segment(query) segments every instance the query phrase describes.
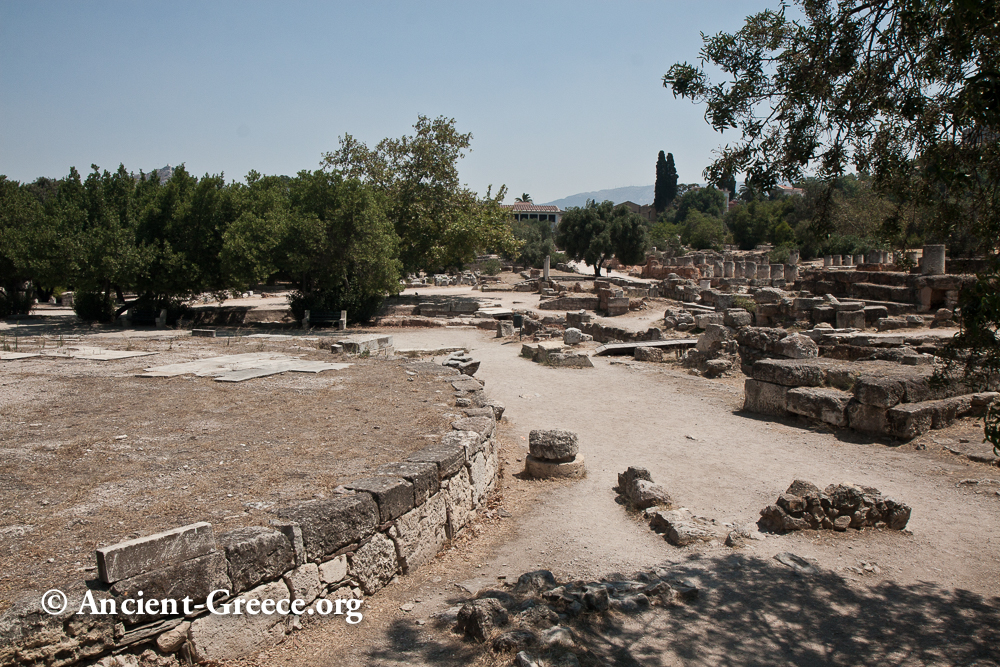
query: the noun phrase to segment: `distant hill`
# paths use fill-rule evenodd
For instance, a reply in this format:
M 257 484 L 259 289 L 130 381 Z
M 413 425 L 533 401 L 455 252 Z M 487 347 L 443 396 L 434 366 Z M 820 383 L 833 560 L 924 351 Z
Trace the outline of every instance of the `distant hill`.
M 653 203 L 654 195 L 654 185 L 646 186 L 630 186 L 576 194 L 557 200 L 545 203 L 545 205 L 554 205 L 562 209 L 577 206 L 584 206 L 589 198 L 599 202 L 610 200 L 616 204 L 628 201 L 641 205 L 648 205 Z

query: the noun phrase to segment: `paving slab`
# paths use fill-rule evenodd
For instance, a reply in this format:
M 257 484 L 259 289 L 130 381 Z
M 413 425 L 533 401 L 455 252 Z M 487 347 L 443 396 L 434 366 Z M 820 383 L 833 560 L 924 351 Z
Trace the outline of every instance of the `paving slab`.
M 635 348 L 644 347 L 664 349 L 686 349 L 695 347 L 697 344 L 697 339 L 676 339 L 672 340 L 644 341 L 606 344 L 596 348 L 594 356 L 627 355 L 634 354 Z

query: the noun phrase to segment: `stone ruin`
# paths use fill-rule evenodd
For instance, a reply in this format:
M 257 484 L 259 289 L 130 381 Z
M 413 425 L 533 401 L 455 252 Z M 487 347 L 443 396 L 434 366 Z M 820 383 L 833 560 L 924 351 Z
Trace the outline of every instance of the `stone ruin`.
M 469 526 L 497 484 L 499 445 L 494 433 L 504 405 L 485 398 L 480 381 L 455 374 L 444 378 L 456 392 L 455 403 L 465 411 L 437 441 L 409 455 L 406 460 L 382 465 L 368 477 L 344 484 L 328 499 L 313 500 L 275 509 L 269 526 L 245 527 L 217 536 L 210 523 L 200 522 L 98 549 L 96 559 L 99 581 L 68 582 L 58 587 L 66 593 L 67 605 L 62 612 L 49 615 L 40 610 L 38 593 L 26 594 L 0 616 L 0 667 L 39 667 L 49 665 L 95 664 L 99 667 L 171 665 L 233 660 L 280 640 L 314 617 L 307 615 L 262 614 L 242 617 L 240 622 L 196 608 L 190 615 L 152 613 L 130 614 L 121 609 L 121 601 L 143 590 L 146 600 L 191 598 L 192 605 L 203 604 L 211 591 L 225 589 L 231 593 L 216 602 L 246 605 L 249 600 L 303 600 L 307 610 L 324 601 L 351 600 L 374 594 L 400 573 L 406 574 L 434 558 L 442 547 Z M 114 600 L 116 612 L 105 615 L 75 614 L 89 594 L 98 608 Z M 415 372 L 430 365 L 417 362 L 410 366 Z
M 525 459 L 525 475 L 536 478 L 580 478 L 585 476 L 586 472 L 583 454 L 579 453 L 578 434 L 569 431 L 556 429 L 557 430 L 532 430 L 529 434 L 529 453 Z
M 442 364 L 443 366 L 454 368 L 464 375 L 473 376 L 479 369 L 481 362 L 473 358 L 464 352 L 453 352 L 446 357 Z
M 776 502 L 762 510 L 759 526 L 763 529 L 779 532 L 806 530 L 828 530 L 845 531 L 849 528 L 861 529 L 868 527 L 879 529 L 904 530 L 911 514 L 911 508 L 881 494 L 877 489 L 847 484 L 831 485 L 821 492 L 819 488 L 807 481 L 795 480 Z
M 522 574 L 508 590 L 487 589 L 479 592 L 474 599 L 441 615 L 442 619 L 455 619 L 455 630 L 478 642 L 489 643 L 490 648 L 497 653 L 516 654 L 513 664 L 525 667 L 540 667 L 544 665 L 580 665 L 577 653 L 593 664 L 598 659 L 580 646 L 584 639 L 572 628 L 572 621 L 578 618 L 610 611 L 628 614 L 638 614 L 657 606 L 668 607 L 691 603 L 699 599 L 700 590 L 696 583 L 660 567 L 636 573 L 633 578 L 587 582 L 579 581 L 560 583 L 549 570 L 540 570 Z

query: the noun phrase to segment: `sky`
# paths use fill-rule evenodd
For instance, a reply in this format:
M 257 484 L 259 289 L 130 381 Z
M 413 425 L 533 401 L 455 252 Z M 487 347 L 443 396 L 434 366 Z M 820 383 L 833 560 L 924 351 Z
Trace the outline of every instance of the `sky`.
M 381 138 L 409 135 L 419 115 L 454 118 L 460 131 L 473 133 L 471 150 L 459 164 L 461 181 L 481 194 L 506 184 L 508 202 L 527 192 L 537 204 L 585 191 L 654 183 L 657 151 L 672 152 L 682 183 L 703 182 L 702 172 L 718 147 L 734 137 L 715 133 L 704 120 L 704 107 L 674 97 L 662 84 L 662 76 L 675 61 L 697 62 L 703 34 L 737 30 L 748 15 L 779 3 L 750 0 L 568 2 L 333 2 L 287 1 L 141 2 L 2 0 L 0 4 L 0 174 L 25 183 L 41 176 L 62 177 L 74 166 L 85 176 L 91 164 L 114 171 L 120 163 L 133 172 L 184 163 L 194 175 L 223 173 L 228 180 L 241 180 L 252 169 L 265 174 L 289 174 L 318 168 L 323 153 L 337 149 L 341 135 L 349 134 L 373 147 Z

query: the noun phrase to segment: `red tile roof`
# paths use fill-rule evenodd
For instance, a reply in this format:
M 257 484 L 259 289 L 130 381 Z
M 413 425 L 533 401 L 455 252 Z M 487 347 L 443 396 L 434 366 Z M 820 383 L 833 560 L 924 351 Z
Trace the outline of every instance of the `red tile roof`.
M 517 202 L 513 204 L 505 205 L 504 207 L 516 212 L 549 213 L 557 213 L 561 210 L 556 206 L 551 206 L 535 205 L 531 203 Z

